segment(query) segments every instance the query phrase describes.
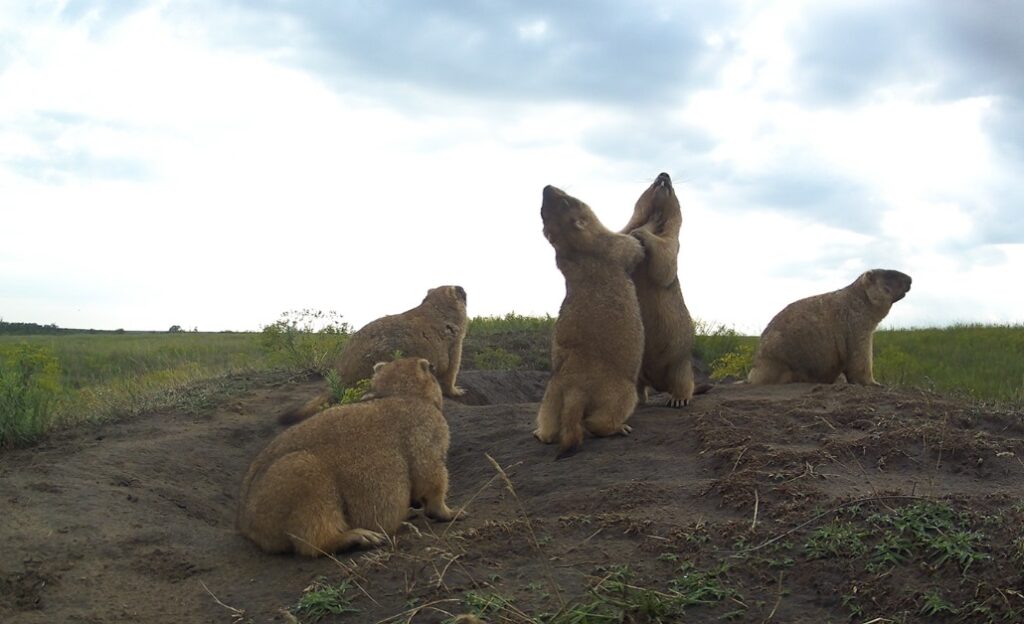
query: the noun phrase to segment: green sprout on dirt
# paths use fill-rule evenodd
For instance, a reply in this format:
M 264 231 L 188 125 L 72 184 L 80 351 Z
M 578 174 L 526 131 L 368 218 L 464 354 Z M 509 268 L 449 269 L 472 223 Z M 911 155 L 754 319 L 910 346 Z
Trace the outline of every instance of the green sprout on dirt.
M 298 615 L 304 616 L 308 622 L 315 622 L 328 615 L 339 615 L 360 612 L 357 608 L 351 607 L 351 600 L 347 595 L 350 585 L 349 581 L 344 580 L 335 585 L 329 585 L 324 578 L 317 578 L 306 590 L 292 610 Z
M 810 559 L 819 559 L 831 557 L 857 557 L 867 552 L 868 547 L 864 540 L 868 536 L 868 532 L 858 528 L 851 523 L 839 520 L 833 520 L 832 522 L 815 530 L 804 545 L 804 549 Z
M 869 571 L 880 571 L 908 560 L 916 553 L 924 554 L 936 570 L 948 562 L 955 563 L 965 575 L 972 564 L 989 559 L 989 555 L 978 550 L 986 537 L 982 533 L 964 528 L 970 523 L 969 515 L 957 512 L 946 502 L 923 501 L 888 513 L 877 513 L 868 517 L 867 521 L 882 532 L 881 538 L 874 550 Z
M 921 596 L 921 601 L 919 613 L 926 616 L 936 616 L 945 614 L 952 615 L 958 614 L 959 610 L 943 598 L 938 589 L 932 589 Z

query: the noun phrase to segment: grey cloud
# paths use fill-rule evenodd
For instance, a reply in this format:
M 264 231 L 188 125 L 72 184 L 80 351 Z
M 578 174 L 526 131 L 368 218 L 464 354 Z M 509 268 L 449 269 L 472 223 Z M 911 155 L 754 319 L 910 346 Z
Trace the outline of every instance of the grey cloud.
M 879 88 L 901 83 L 933 86 L 935 98 L 950 99 L 987 95 L 1005 96 L 1016 100 L 1024 99 L 1024 37 L 1020 37 L 1020 24 L 1024 22 L 1024 4 L 1007 0 L 992 2 L 937 2 L 919 0 L 908 2 L 851 3 L 840 6 L 824 4 L 810 5 L 808 14 L 790 30 L 797 55 L 797 72 L 803 96 L 832 103 L 851 103 Z
M 479 98 L 520 101 L 555 100 L 585 100 L 655 107 L 687 85 L 707 83 L 715 77 L 707 66 L 709 52 L 703 40 L 706 29 L 725 23 L 730 13 L 718 3 L 697 3 L 660 15 L 654 3 L 625 7 L 617 2 L 424 2 L 411 1 L 384 3 L 329 2 L 298 4 L 275 2 L 233 4 L 251 20 L 259 10 L 274 16 L 259 22 L 260 35 L 249 31 L 245 37 L 274 38 L 274 45 L 290 50 L 295 60 L 342 84 L 355 73 L 361 79 L 409 84 L 450 93 L 469 93 Z M 548 26 L 545 35 L 533 39 L 521 37 L 518 29 L 540 21 Z

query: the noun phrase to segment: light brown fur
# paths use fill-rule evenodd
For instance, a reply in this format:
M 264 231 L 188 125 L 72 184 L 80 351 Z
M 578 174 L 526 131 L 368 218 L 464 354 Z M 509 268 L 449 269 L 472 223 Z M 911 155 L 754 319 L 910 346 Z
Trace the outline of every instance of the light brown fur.
M 461 397 L 465 392 L 455 384 L 461 364 L 463 342 L 468 326 L 465 291 L 462 287 L 449 285 L 430 289 L 420 305 L 405 312 L 376 319 L 351 335 L 335 365 L 341 385 L 348 387 L 361 380 L 370 378 L 375 363 L 392 359 L 397 351 L 403 356 L 426 358 L 434 367 L 444 395 L 451 397 Z M 278 417 L 279 423 L 287 425 L 297 423 L 322 409 L 330 402 L 330 394 L 324 391 L 300 407 L 287 411 Z
M 774 384 L 798 382 L 835 383 L 842 373 L 851 384 L 878 385 L 873 376 L 873 333 L 878 324 L 888 313 L 893 303 L 902 299 L 909 290 L 912 282 L 911 277 L 898 271 L 875 269 L 865 272 L 845 288 L 799 300 L 788 305 L 772 319 L 762 334 L 748 379 L 752 384 Z
M 560 441 L 560 458 L 573 454 L 581 447 L 585 429 L 597 437 L 629 433 L 630 428 L 625 424 L 637 404 L 636 384 L 643 353 L 644 333 L 635 288 L 628 275 L 643 258 L 643 248 L 635 238 L 613 232 L 604 227 L 586 204 L 549 185 L 544 190 L 541 210 L 545 236 L 556 250 L 556 264 L 566 279 L 566 293 L 554 329 L 552 344 L 552 372 L 538 413 L 535 437 L 545 443 Z
M 679 407 L 687 404 L 694 395 L 692 352 L 694 340 L 694 324 L 684 301 L 677 272 L 679 237 L 682 221 L 680 205 L 668 173 L 661 173 L 636 202 L 632 217 L 621 232 L 636 237 L 644 246 L 645 258 L 631 274 L 636 290 L 644 328 L 644 351 L 638 389 L 641 400 L 645 400 L 648 387 L 671 394 L 668 406 Z
M 237 522 L 238 530 L 267 553 L 294 552 L 310 557 L 358 546 L 378 546 L 396 532 L 409 513 L 410 502 L 421 505 L 429 517 L 446 521 L 454 518 L 454 513 L 446 504 L 448 474 L 445 462 L 449 443 L 449 429 L 441 410 L 442 391 L 425 358 L 406 358 L 379 364 L 371 381 L 372 400 L 330 408 L 278 435 L 253 461 L 242 483 Z

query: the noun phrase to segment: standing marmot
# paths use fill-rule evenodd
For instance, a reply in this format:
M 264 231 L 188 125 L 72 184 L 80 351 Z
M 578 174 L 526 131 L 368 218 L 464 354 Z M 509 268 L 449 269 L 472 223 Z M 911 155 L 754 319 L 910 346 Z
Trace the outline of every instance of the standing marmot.
M 834 383 L 843 373 L 851 384 L 877 385 L 872 372 L 873 331 L 889 311 L 893 303 L 903 298 L 911 287 L 911 277 L 898 271 L 875 269 L 863 273 L 851 284 L 839 290 L 802 299 L 788 305 L 772 319 L 762 334 L 748 379 L 752 384 L 770 384 L 800 382 Z
M 400 314 L 384 316 L 365 325 L 349 338 L 335 366 L 341 385 L 348 386 L 372 376 L 375 363 L 392 359 L 397 351 L 403 356 L 425 358 L 433 365 L 444 394 L 450 397 L 461 397 L 465 391 L 455 385 L 461 363 L 463 342 L 468 326 L 466 306 L 467 296 L 463 287 L 448 285 L 430 289 L 420 305 Z M 330 400 L 330 392 L 323 392 L 300 407 L 287 411 L 278 417 L 279 423 L 287 425 L 301 421 L 323 408 Z
M 426 358 L 406 358 L 376 365 L 370 391 L 378 398 L 358 403 L 333 407 L 279 434 L 253 461 L 242 484 L 237 522 L 238 530 L 268 553 L 293 551 L 310 557 L 355 546 L 376 546 L 396 531 L 409 514 L 410 501 L 422 505 L 428 517 L 448 521 L 455 515 L 445 502 L 449 478 L 445 464 L 450 432 L 441 410 L 442 392 Z
M 636 384 L 643 353 L 644 332 L 634 286 L 628 275 L 643 258 L 643 248 L 636 238 L 608 231 L 586 204 L 551 186 L 544 189 L 541 212 L 544 235 L 555 249 L 557 266 L 566 278 L 566 293 L 554 329 L 552 344 L 552 372 L 538 413 L 535 437 L 545 443 L 560 441 L 560 458 L 575 453 L 581 446 L 585 428 L 597 437 L 630 432 L 626 421 L 636 407 L 637 399 Z
M 694 325 L 684 301 L 677 273 L 677 260 L 679 252 L 679 233 L 682 221 L 681 209 L 668 173 L 661 173 L 636 202 L 632 218 L 621 232 L 632 235 L 642 242 L 645 250 L 645 259 L 632 273 L 641 312 L 645 335 L 643 360 L 637 387 L 641 398 L 645 400 L 648 386 L 671 395 L 667 404 L 671 407 L 680 407 L 687 404 L 694 394 L 694 380 L 692 362 L 692 352 L 694 340 Z

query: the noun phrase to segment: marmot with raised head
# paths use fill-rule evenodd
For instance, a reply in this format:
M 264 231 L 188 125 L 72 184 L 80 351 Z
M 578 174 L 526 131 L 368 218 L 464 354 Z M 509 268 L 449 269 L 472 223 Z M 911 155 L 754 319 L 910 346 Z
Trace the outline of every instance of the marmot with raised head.
M 552 372 L 540 406 L 534 436 L 544 443 L 560 442 L 559 458 L 574 454 L 581 446 L 585 429 L 598 437 L 629 433 L 630 429 L 625 423 L 637 405 L 636 385 L 644 347 L 644 332 L 635 288 L 629 274 L 644 257 L 643 247 L 636 238 L 607 230 L 585 203 L 552 186 L 544 187 L 541 212 L 544 235 L 555 249 L 557 265 L 566 280 L 566 292 L 554 329 L 552 343 Z
M 448 481 L 446 462 L 450 431 L 441 410 L 443 394 L 427 360 L 421 358 L 405 358 L 376 365 L 370 391 L 376 398 L 358 403 L 332 407 L 276 436 L 254 459 L 242 483 L 237 522 L 239 531 L 268 553 L 293 551 L 309 557 L 357 546 L 374 546 L 383 543 L 409 515 L 410 502 L 424 508 L 427 517 L 448 522 L 456 515 L 446 504 Z
M 679 236 L 682 220 L 680 205 L 668 173 L 661 173 L 636 202 L 632 218 L 620 232 L 636 237 L 644 246 L 645 258 L 631 273 L 636 290 L 644 328 L 644 353 L 637 387 L 641 401 L 646 399 L 648 386 L 671 395 L 667 405 L 674 408 L 686 405 L 694 395 L 694 379 L 692 363 L 694 324 L 684 301 L 677 273 L 678 254 L 680 249 Z
M 463 343 L 468 327 L 466 291 L 460 286 L 447 285 L 430 289 L 420 305 L 405 312 L 376 319 L 352 334 L 345 345 L 334 367 L 338 373 L 340 383 L 347 387 L 372 376 L 375 363 L 390 360 L 398 353 L 405 357 L 420 357 L 428 360 L 434 367 L 444 395 L 459 398 L 465 391 L 455 385 L 461 364 Z M 325 391 L 299 407 L 290 410 L 277 417 L 280 424 L 289 425 L 301 421 L 324 408 L 330 402 L 330 393 Z
M 842 373 L 851 384 L 878 385 L 873 376 L 873 332 L 895 302 L 901 300 L 911 288 L 912 278 L 896 270 L 874 269 L 861 274 L 853 283 L 839 290 L 802 299 L 788 305 L 771 320 L 762 334 L 748 379 L 752 384 L 776 384 L 796 382 L 835 383 Z

